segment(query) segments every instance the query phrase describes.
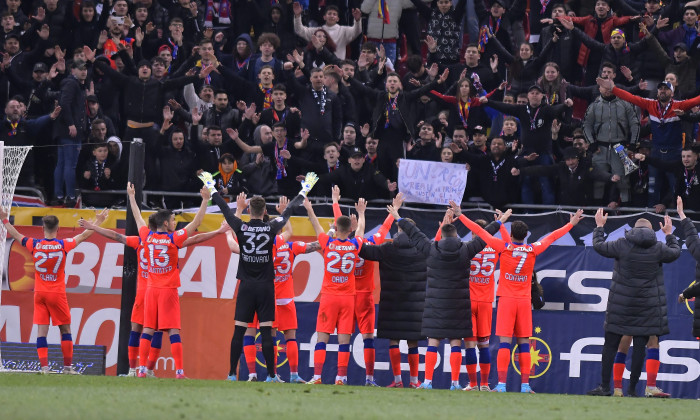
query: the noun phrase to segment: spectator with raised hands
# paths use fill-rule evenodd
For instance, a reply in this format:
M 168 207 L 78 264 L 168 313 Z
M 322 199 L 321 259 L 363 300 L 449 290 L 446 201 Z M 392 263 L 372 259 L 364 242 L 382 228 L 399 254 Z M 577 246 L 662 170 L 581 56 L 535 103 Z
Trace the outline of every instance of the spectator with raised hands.
M 325 24 L 320 27 L 328 36 L 332 41 L 335 48 L 334 52 L 338 59 L 342 60 L 346 58 L 346 47 L 356 38 L 362 33 L 361 13 L 359 9 L 352 9 L 353 22 L 352 26 L 338 25 L 340 19 L 339 10 L 335 5 L 327 5 L 323 17 Z M 319 28 L 312 28 L 304 26 L 302 22 L 302 16 L 303 8 L 299 2 L 293 2 L 294 22 L 294 30 L 297 35 L 307 41 L 311 41 Z

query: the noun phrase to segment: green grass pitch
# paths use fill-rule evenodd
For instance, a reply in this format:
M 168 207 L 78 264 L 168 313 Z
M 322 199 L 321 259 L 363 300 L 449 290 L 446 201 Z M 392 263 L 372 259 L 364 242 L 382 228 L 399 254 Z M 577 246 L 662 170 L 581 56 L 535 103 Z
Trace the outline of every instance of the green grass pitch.
M 265 418 L 288 419 L 303 418 L 313 420 L 332 419 L 396 418 L 419 419 L 532 419 L 685 419 L 696 418 L 700 402 L 695 400 L 595 397 L 542 394 L 532 395 L 453 391 L 370 388 L 350 386 L 277 384 L 192 380 L 143 379 L 119 377 L 72 376 L 27 374 L 0 374 L 0 418 L 8 420 L 21 419 L 57 420 L 62 419 L 212 419 Z

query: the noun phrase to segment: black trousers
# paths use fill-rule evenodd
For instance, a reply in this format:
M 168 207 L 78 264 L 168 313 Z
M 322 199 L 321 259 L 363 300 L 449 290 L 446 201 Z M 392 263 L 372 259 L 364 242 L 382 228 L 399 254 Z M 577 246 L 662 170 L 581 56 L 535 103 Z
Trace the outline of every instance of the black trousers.
M 610 378 L 614 363 L 615 356 L 621 340 L 623 336 L 616 333 L 606 332 L 602 355 L 602 377 L 601 384 L 605 389 L 610 389 Z M 633 336 L 633 349 L 629 389 L 634 390 L 639 380 L 646 353 L 646 345 L 650 336 Z

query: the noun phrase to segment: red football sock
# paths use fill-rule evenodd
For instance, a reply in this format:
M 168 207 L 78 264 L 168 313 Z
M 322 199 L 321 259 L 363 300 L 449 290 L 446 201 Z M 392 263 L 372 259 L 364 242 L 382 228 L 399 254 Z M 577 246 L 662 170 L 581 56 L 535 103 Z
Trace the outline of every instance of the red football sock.
M 177 342 L 175 343 L 171 343 L 171 352 L 175 361 L 175 365 L 177 370 L 184 370 L 183 357 L 183 351 L 181 342 Z
M 138 365 L 137 366 L 138 361 L 139 347 L 132 346 L 128 346 L 128 351 L 129 367 L 132 369 L 136 368 Z
M 339 351 L 338 354 L 338 376 L 347 376 L 348 365 L 349 363 L 350 355 L 349 351 Z
M 468 375 L 469 380 L 469 384 L 472 388 L 477 386 L 477 375 L 476 364 L 466 364 L 466 368 Z
M 625 368 L 625 363 L 614 363 L 613 368 L 613 376 L 614 388 L 622 389 L 622 383 L 623 375 Z M 649 360 L 647 360 L 647 372 L 649 372 L 648 364 Z M 647 373 L 647 383 L 649 380 L 649 373 Z
M 417 354 L 408 354 L 408 358 L 410 374 L 411 377 L 418 377 L 419 369 L 419 354 L 415 353 Z
M 326 357 L 326 349 L 319 349 L 314 351 L 314 376 L 321 376 Z
M 148 358 L 147 369 L 152 370 L 154 369 L 160 354 L 161 348 L 151 347 Z
M 491 364 L 489 363 L 481 363 L 479 364 L 481 373 L 480 374 L 480 384 L 483 385 L 488 385 L 488 379 L 489 377 Z
M 375 349 L 373 348 L 365 348 L 364 351 L 364 359 L 366 367 L 366 375 L 374 375 L 375 355 Z
M 459 379 L 462 357 L 461 351 L 459 352 L 451 352 L 450 355 L 451 381 L 458 381 Z
M 37 348 L 38 357 L 39 359 L 41 367 L 48 366 L 48 349 L 47 347 L 43 347 L 41 348 Z
M 432 381 L 435 365 L 437 361 L 437 351 L 426 351 L 425 358 L 425 380 L 430 380 Z
M 62 340 L 61 343 L 62 352 L 63 354 L 64 366 L 72 366 L 73 352 L 73 341 L 71 340 Z
M 393 375 L 397 376 L 401 375 L 401 355 L 398 346 L 396 347 L 390 347 L 389 352 L 392 371 Z M 410 354 L 409 356 L 409 364 L 410 362 Z
M 144 367 L 147 365 L 148 357 L 150 351 L 151 345 L 151 338 L 150 336 L 147 338 L 141 338 L 140 342 L 139 351 L 139 365 Z
M 519 352 L 519 364 L 521 372 L 521 383 L 529 383 L 530 370 L 531 356 L 529 350 L 526 352 Z
M 660 366 L 660 361 L 653 359 L 646 359 L 647 383 L 647 387 L 656 387 L 656 381 L 658 373 Z
M 296 340 L 288 340 L 287 343 L 286 352 L 289 363 L 290 368 L 290 372 L 298 372 L 298 344 Z
M 256 358 L 257 350 L 255 344 L 251 345 L 245 345 L 243 349 L 245 360 L 248 368 L 249 374 L 256 374 Z
M 507 376 L 510 359 L 510 349 L 506 348 L 499 348 L 497 355 L 497 363 L 498 379 L 499 383 L 505 383 L 507 379 Z

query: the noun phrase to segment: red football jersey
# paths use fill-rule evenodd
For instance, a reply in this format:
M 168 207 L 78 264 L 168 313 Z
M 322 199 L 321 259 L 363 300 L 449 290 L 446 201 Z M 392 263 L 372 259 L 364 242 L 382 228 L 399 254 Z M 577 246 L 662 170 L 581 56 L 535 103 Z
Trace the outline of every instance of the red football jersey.
M 61 240 L 57 239 L 36 239 L 25 237 L 22 241 L 22 245 L 26 247 L 32 254 L 35 268 L 35 282 L 34 291 L 45 292 L 65 293 L 65 262 L 67 254 L 77 246 L 75 240 L 71 238 Z
M 367 261 L 358 256 L 355 268 L 355 283 L 356 291 L 371 292 L 375 289 L 374 275 L 375 271 L 376 261 Z M 370 244 L 381 245 L 384 241 L 394 221 L 393 217 L 390 214 L 385 220 L 383 224 L 378 231 L 369 238 L 363 238 L 362 242 L 365 244 Z
M 472 301 L 493 302 L 495 298 L 495 281 L 494 277 L 495 267 L 499 259 L 499 254 L 492 248 L 487 246 L 471 260 L 469 281 L 470 293 L 470 298 Z M 502 223 L 499 228 L 503 241 L 510 242 L 510 236 Z
M 545 251 L 550 245 L 569 231 L 574 226 L 569 223 L 547 235 L 542 241 L 529 244 L 518 244 L 493 237 L 476 223 L 461 215 L 460 220 L 471 230 L 485 241 L 487 245 L 499 253 L 501 262 L 500 269 L 499 285 L 497 295 L 518 298 L 531 298 L 531 278 L 535 264 L 536 256 Z
M 148 285 L 148 259 L 142 242 L 138 236 L 127 236 L 126 239 L 126 245 L 136 250 L 138 260 L 139 268 L 137 272 L 137 290 L 145 289 Z
M 306 252 L 307 243 L 298 241 L 292 242 L 286 242 L 282 235 L 276 235 L 275 242 L 273 249 L 273 253 L 275 272 L 275 295 L 276 299 L 293 299 L 295 295 L 293 284 L 292 271 L 294 263 L 295 257 Z
M 139 236 L 144 245 L 145 253 L 149 263 L 148 268 L 149 287 L 164 288 L 178 288 L 180 285 L 180 281 L 178 264 L 179 260 L 178 253 L 179 249 L 187 238 L 187 231 L 183 229 L 173 232 L 151 232 L 147 226 L 142 226 L 139 230 Z
M 358 259 L 358 254 L 361 248 L 363 238 L 359 237 L 342 240 L 330 237 L 325 233 L 318 234 L 318 239 L 324 259 L 324 275 L 321 293 L 335 295 L 355 295 L 355 265 Z

